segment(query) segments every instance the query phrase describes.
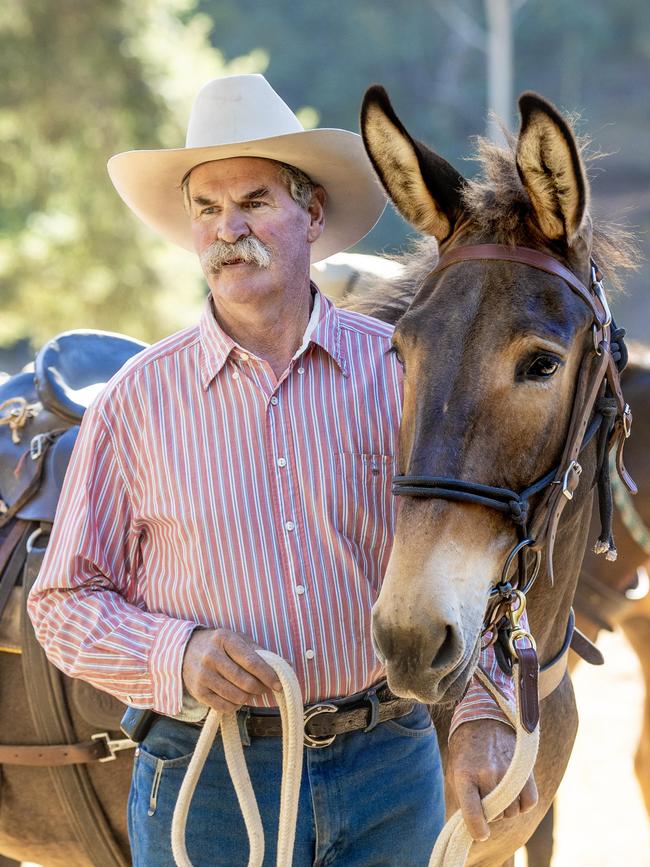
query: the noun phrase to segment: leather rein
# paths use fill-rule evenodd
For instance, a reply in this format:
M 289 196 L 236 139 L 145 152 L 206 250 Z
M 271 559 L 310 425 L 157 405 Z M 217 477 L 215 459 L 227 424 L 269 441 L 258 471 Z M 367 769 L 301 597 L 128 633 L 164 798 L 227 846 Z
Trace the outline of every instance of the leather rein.
M 396 475 L 393 482 L 393 495 L 433 498 L 483 505 L 508 515 L 516 527 L 518 541 L 507 556 L 500 579 L 491 589 L 483 631 L 490 634 L 489 643 L 496 642 L 497 660 L 508 671 L 514 661 L 521 661 L 521 652 L 516 643 L 520 639 L 526 639 L 526 652 L 535 648 L 534 639 L 519 623 L 526 604 L 526 596 L 538 575 L 544 550 L 550 579 L 553 584 L 553 551 L 559 522 L 565 506 L 572 500 L 583 471 L 578 459 L 597 433 L 603 436 L 603 459 L 607 464 L 607 452 L 616 445 L 616 468 L 626 488 L 635 495 L 637 490 L 623 463 L 623 445 L 631 430 L 632 414 L 622 394 L 618 369 L 611 350 L 612 319 L 599 270 L 592 261 L 590 286 L 586 287 L 571 270 L 548 254 L 528 248 L 495 244 L 460 246 L 443 254 L 432 272 L 434 276 L 455 264 L 466 261 L 505 261 L 523 264 L 561 278 L 591 310 L 593 343 L 582 358 L 567 436 L 559 464 L 523 490 L 519 491 L 444 476 Z M 615 551 L 611 534 L 604 531 L 597 545 L 599 552 Z M 570 616 L 565 649 L 548 666 L 554 665 L 566 652 L 574 626 Z M 530 501 L 536 494 L 541 497 L 531 517 Z M 529 568 L 528 551 L 534 552 L 533 569 Z M 608 412 L 599 405 L 608 396 Z M 510 575 L 516 560 L 516 571 Z

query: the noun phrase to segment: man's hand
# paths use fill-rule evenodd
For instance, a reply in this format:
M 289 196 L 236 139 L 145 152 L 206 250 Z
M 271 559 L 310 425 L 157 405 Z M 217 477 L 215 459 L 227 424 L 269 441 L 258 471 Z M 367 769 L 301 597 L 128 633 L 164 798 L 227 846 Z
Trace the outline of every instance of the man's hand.
M 515 747 L 515 732 L 506 724 L 490 719 L 481 719 L 461 724 L 453 733 L 449 742 L 449 763 L 448 774 L 469 833 L 475 841 L 484 841 L 491 835 L 481 807 L 481 799 L 496 787 L 509 767 Z M 538 798 L 537 789 L 532 773 L 518 798 L 498 818 L 510 818 L 529 811 L 536 805 Z
M 192 635 L 186 648 L 182 668 L 182 677 L 186 689 L 198 701 L 220 712 L 233 713 L 243 705 L 250 704 L 253 697 L 258 696 L 270 690 L 280 690 L 281 686 L 276 673 L 256 652 L 258 646 L 250 637 L 224 629 L 209 630 L 197 628 Z

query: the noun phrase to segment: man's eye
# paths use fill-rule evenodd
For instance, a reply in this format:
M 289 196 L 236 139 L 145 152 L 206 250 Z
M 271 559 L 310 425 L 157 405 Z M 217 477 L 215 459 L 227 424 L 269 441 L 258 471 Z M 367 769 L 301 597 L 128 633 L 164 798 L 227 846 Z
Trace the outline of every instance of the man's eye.
M 264 203 L 263 201 L 254 200 L 249 202 L 248 201 L 247 205 L 249 209 L 258 209 L 265 204 Z
M 562 362 L 556 356 L 544 354 L 536 357 L 526 369 L 526 377 L 528 378 L 541 380 L 545 379 L 549 379 L 557 372 Z

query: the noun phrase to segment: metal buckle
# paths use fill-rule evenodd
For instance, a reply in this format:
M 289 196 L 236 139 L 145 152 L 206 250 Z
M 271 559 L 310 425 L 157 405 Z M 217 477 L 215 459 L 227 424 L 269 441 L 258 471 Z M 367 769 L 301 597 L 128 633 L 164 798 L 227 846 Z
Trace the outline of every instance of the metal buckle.
M 101 740 L 105 745 L 108 752 L 108 755 L 98 760 L 100 762 L 107 762 L 115 760 L 117 752 L 129 749 L 133 749 L 138 746 L 135 742 L 129 739 L 125 739 L 111 740 L 107 731 L 90 735 L 92 740 Z
M 624 407 L 623 414 L 623 426 L 626 440 L 630 436 L 631 432 L 632 422 L 632 414 L 630 406 L 626 403 Z
M 42 433 L 34 436 L 30 443 L 30 458 L 35 461 L 41 457 L 44 451 L 44 446 L 51 436 L 47 433 Z
M 508 639 L 508 648 L 511 654 L 513 661 L 517 658 L 517 650 L 514 642 L 521 640 L 525 640 L 529 642 L 529 646 L 536 651 L 536 643 L 529 631 L 525 629 L 520 625 L 520 621 L 526 609 L 526 598 L 523 592 L 515 590 L 513 594 L 515 598 L 513 601 L 518 601 L 518 605 L 515 609 L 511 603 L 506 615 L 510 623 L 511 629 Z
M 323 748 L 332 744 L 336 737 L 336 734 L 328 737 L 319 738 L 311 735 L 307 732 L 306 727 L 309 721 L 322 713 L 336 713 L 338 710 L 338 706 L 325 703 L 312 706 L 305 711 L 303 717 L 303 725 L 304 729 L 303 738 L 304 745 L 311 748 Z
M 569 465 L 563 476 L 561 484 L 562 484 L 562 493 L 569 501 L 573 499 L 574 493 L 573 491 L 569 490 L 569 478 L 571 473 L 574 472 L 579 479 L 582 472 L 582 467 L 578 462 L 574 460 Z
M 637 586 L 629 589 L 625 591 L 625 598 L 632 601 L 639 601 L 645 599 L 648 595 L 650 591 L 650 577 L 645 567 L 641 566 L 636 569 L 637 582 Z
M 602 344 L 600 339 L 601 331 L 600 327 L 594 323 L 592 326 L 592 336 L 594 351 L 597 356 L 602 356 Z
M 605 320 L 602 324 L 602 328 L 608 327 L 612 321 L 612 316 L 606 297 L 604 288 L 602 284 L 602 280 L 598 279 L 598 273 L 595 267 L 592 265 L 592 288 L 598 299 L 602 307 L 605 314 Z
M 26 542 L 26 550 L 28 554 L 31 554 L 39 537 L 44 533 L 43 529 L 39 527 L 32 532 L 28 538 Z

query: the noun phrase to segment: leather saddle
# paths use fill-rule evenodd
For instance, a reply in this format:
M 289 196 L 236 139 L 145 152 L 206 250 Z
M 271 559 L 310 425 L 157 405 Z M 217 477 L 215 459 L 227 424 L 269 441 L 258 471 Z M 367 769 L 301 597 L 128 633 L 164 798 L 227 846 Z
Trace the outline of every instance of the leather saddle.
M 14 517 L 31 521 L 53 522 L 61 485 L 82 417 L 88 405 L 126 361 L 146 347 L 145 343 L 117 334 L 107 332 L 80 330 L 66 332 L 49 341 L 36 356 L 34 374 L 24 373 L 12 377 L 0 386 L 0 529 Z
M 23 566 L 27 556 L 27 538 L 37 525 L 52 525 L 66 471 L 84 412 L 90 403 L 125 362 L 146 347 L 145 343 L 114 333 L 85 330 L 76 330 L 63 333 L 49 341 L 36 355 L 34 373 L 20 373 L 0 383 L 0 650 L 21 653 L 21 612 L 24 608 L 23 589 L 20 585 Z M 114 729 L 124 707 L 115 700 L 80 682 L 73 689 L 76 707 L 91 724 L 108 726 L 109 718 Z

